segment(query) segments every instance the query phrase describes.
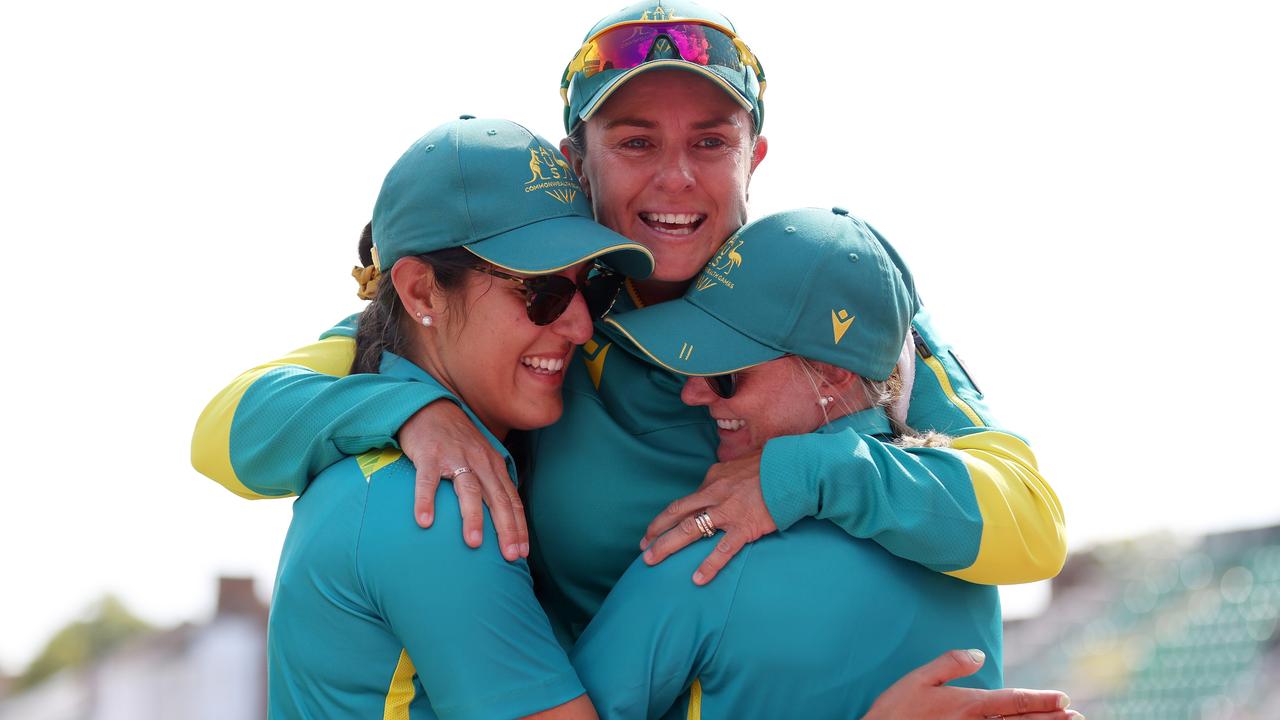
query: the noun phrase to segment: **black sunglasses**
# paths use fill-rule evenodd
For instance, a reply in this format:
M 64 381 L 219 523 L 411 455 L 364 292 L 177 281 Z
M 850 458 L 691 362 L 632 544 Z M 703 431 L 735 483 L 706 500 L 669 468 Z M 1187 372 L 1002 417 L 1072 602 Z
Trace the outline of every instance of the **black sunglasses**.
M 702 378 L 716 395 L 723 399 L 729 399 L 733 397 L 736 392 L 737 386 L 737 377 L 738 373 L 728 373 L 719 375 L 705 376 Z
M 602 318 L 613 306 L 625 281 L 624 276 L 596 263 L 584 281 L 577 283 L 562 275 L 543 275 L 524 277 L 513 275 L 482 265 L 471 266 L 472 270 L 503 279 L 515 281 L 523 286 L 526 300 L 526 309 L 530 321 L 536 325 L 543 326 L 553 323 L 567 310 L 576 292 L 581 292 L 593 322 Z

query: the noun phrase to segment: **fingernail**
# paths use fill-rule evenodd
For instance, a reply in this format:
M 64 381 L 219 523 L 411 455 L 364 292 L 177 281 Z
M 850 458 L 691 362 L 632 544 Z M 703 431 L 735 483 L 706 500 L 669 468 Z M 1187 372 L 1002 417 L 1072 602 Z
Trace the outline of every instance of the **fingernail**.
M 695 584 L 701 585 L 704 580 L 704 574 L 700 571 L 696 571 L 693 576 L 693 580 Z
M 519 546 L 516 544 L 509 544 L 506 549 L 506 554 L 513 559 L 519 557 Z
M 523 557 L 528 557 L 530 550 L 530 545 L 527 543 L 522 543 L 520 546 L 520 552 Z
M 646 549 L 648 544 L 646 540 L 642 539 L 639 545 L 639 546 L 642 551 Z
M 467 537 L 469 542 L 474 545 L 478 545 L 481 544 L 481 532 L 477 530 L 472 530 L 474 531 L 469 532 Z
M 420 524 L 424 526 L 430 525 L 432 521 L 432 516 L 430 513 L 424 512 L 420 514 L 419 519 Z
M 1064 694 L 1059 697 L 1058 702 L 1058 709 L 1063 710 L 1067 709 L 1070 704 L 1070 698 Z
M 985 658 L 985 654 L 981 650 L 975 649 L 970 649 L 966 651 L 975 663 L 980 663 L 984 662 Z
M 653 564 L 654 560 L 654 554 L 652 550 L 646 550 L 643 554 L 644 561 L 648 564 Z

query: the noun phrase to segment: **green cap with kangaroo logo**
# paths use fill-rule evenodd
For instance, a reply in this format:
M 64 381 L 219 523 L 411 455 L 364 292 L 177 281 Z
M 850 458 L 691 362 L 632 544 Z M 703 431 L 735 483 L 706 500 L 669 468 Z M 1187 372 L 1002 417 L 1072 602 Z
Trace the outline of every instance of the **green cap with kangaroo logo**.
M 652 255 L 646 248 L 598 224 L 575 176 L 556 147 L 515 122 L 464 116 L 427 132 L 404 153 L 385 178 L 374 209 L 372 227 L 376 266 L 385 273 L 401 258 L 453 247 L 465 247 L 482 260 L 511 271 L 529 274 L 551 273 L 597 257 L 626 275 L 645 278 L 653 269 Z
M 680 299 L 606 318 L 651 359 L 677 373 L 703 376 L 730 373 L 790 354 L 831 364 L 876 381 L 886 380 L 897 362 L 918 303 L 912 277 L 894 249 L 863 222 L 841 209 L 808 208 L 778 213 L 746 225 L 727 240 Z

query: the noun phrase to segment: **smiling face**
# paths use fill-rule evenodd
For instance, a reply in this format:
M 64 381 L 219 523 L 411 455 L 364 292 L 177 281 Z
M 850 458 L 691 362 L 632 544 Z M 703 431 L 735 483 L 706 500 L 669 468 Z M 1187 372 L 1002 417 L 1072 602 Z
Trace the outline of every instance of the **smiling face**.
M 502 439 L 510 429 L 532 429 L 550 425 L 560 417 L 563 407 L 561 388 L 566 366 L 575 346 L 589 339 L 593 328 L 582 294 L 576 293 L 566 311 L 549 325 L 539 326 L 529 320 L 522 284 L 468 270 L 462 287 L 446 293 L 434 292 L 430 307 L 407 298 L 406 307 L 413 316 L 422 311 L 433 316 L 431 328 L 416 326 L 413 360 L 458 395 L 494 435 Z M 580 282 L 585 276 L 588 268 L 584 262 L 558 274 Z M 429 271 L 424 282 L 431 284 Z M 427 296 L 419 291 L 419 300 Z
M 646 72 L 625 83 L 587 123 L 585 152 L 580 155 L 567 148 L 599 222 L 650 249 L 657 263 L 653 277 L 636 285 L 653 290 L 654 300 L 678 296 L 729 235 L 745 223 L 747 216 L 747 193 L 750 176 L 767 151 L 765 138 L 752 138 L 752 119 L 749 113 L 707 79 L 676 68 Z
M 682 401 L 691 406 L 706 406 L 717 423 L 719 442 L 717 457 L 721 462 L 739 458 L 761 449 L 768 440 L 776 437 L 812 432 L 828 421 L 818 401 L 824 380 L 802 365 L 802 361 L 794 356 L 787 356 L 738 372 L 735 392 L 732 398 L 724 399 L 713 392 L 705 379 L 700 377 L 688 377 L 681 394 Z

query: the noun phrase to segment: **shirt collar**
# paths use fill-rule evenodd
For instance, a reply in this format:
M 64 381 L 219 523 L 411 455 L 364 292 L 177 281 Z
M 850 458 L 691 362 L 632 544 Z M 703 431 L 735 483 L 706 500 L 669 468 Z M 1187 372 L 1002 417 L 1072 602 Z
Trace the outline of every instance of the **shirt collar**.
M 859 434 L 875 436 L 893 434 L 891 425 L 883 408 L 875 407 L 837 418 L 816 430 L 820 433 L 833 433 L 851 429 Z

